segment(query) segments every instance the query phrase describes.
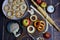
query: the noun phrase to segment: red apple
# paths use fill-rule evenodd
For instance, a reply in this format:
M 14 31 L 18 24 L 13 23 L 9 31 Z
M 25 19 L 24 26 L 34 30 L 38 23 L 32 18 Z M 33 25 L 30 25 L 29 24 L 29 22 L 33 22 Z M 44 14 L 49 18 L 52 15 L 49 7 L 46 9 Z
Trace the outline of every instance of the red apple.
M 40 4 L 41 2 L 41 0 L 36 0 L 37 4 Z
M 43 37 L 47 39 L 49 39 L 51 36 L 52 35 L 48 32 L 47 32 L 43 34 Z

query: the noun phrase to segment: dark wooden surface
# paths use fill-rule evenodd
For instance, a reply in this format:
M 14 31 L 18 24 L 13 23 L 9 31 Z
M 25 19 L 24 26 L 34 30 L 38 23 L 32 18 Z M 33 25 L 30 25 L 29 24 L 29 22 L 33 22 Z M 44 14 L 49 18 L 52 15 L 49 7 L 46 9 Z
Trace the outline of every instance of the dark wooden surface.
M 0 40 L 3 40 L 1 39 L 6 40 L 15 40 L 17 39 L 13 36 L 12 35 L 12 34 L 7 33 L 6 29 L 6 25 L 9 20 L 10 22 L 10 20 L 6 18 L 3 14 L 2 9 L 2 4 L 4 0 L 0 0 Z M 53 14 L 49 14 L 51 17 L 60 28 L 60 5 L 58 6 L 57 6 L 55 12 Z M 49 28 L 48 32 L 50 32 L 52 36 L 51 37 L 49 40 L 60 40 L 60 32 L 57 32 L 53 27 L 49 25 Z M 58 1 L 60 0 L 53 0 L 52 3 L 54 5 L 56 5 L 56 3 L 60 2 Z M 48 3 L 52 0 L 45 0 L 48 4 L 49 6 L 51 3 Z M 29 6 L 30 4 L 30 0 L 28 2 Z M 4 27 L 4 32 L 3 30 Z M 47 40 L 46 38 L 45 40 Z

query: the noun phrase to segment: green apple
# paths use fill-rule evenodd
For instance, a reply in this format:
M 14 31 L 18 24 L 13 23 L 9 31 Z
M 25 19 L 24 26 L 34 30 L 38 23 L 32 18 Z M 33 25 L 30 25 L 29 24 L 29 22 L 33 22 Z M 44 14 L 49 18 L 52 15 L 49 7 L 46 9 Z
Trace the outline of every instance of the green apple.
M 24 19 L 23 21 L 23 25 L 26 26 L 30 25 L 30 20 L 28 19 Z

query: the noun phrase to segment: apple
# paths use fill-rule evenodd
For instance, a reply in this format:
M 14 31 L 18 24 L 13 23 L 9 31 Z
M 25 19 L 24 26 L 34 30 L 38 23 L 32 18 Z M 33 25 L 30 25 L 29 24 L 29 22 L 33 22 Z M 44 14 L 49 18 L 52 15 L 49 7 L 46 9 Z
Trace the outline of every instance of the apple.
M 27 27 L 28 26 L 30 25 L 30 20 L 28 19 L 24 19 L 23 21 L 23 25 Z
M 48 32 L 47 32 L 43 34 L 43 37 L 47 39 L 49 39 L 51 36 L 52 35 Z
M 40 4 L 41 2 L 41 0 L 36 0 L 37 4 Z
M 41 4 L 41 7 L 46 8 L 47 7 L 47 3 L 43 1 Z

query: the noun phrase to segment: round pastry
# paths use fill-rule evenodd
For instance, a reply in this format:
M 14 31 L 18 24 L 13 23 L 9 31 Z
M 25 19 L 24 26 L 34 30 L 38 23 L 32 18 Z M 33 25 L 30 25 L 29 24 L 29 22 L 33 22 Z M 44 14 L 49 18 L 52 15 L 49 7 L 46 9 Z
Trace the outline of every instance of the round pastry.
M 7 5 L 6 6 L 5 4 L 4 9 L 6 12 L 8 11 L 10 7 Z
M 30 26 L 30 20 L 28 19 L 24 19 L 22 23 L 23 23 L 23 25 L 27 27 L 29 24 Z
M 15 1 L 13 0 L 8 0 L 8 3 L 13 3 Z
M 12 5 L 16 5 L 17 4 L 16 1 L 18 0 L 14 0 L 14 3 L 13 1 Z
M 17 0 L 17 3 L 20 3 L 20 0 Z
M 26 4 L 22 3 L 24 4 L 20 5 L 20 10 L 24 12 L 25 12 L 27 8 Z
M 36 28 L 38 29 L 37 30 L 40 32 L 42 32 L 44 30 L 44 26 L 40 26 Z
M 40 26 L 44 26 L 45 28 L 45 21 L 40 20 L 42 21 L 40 21 Z
M 34 22 L 34 26 L 36 27 L 40 26 L 40 21 L 38 20 Z
M 44 21 L 40 21 L 40 26 L 37 27 L 37 29 L 40 33 L 41 32 L 45 29 L 45 22 Z
M 26 0 L 17 0 L 16 4 L 17 2 L 17 4 L 26 3 L 24 1 Z
M 28 33 L 34 33 L 35 32 L 35 28 L 32 26 L 28 26 L 27 29 Z
M 19 11 L 19 5 L 17 4 L 15 5 L 13 5 L 12 8 L 14 11 Z
M 47 12 L 52 13 L 55 11 L 55 7 L 53 5 L 49 5 L 47 8 Z
M 30 18 L 30 20 L 34 22 L 35 21 L 37 20 L 37 16 L 35 15 L 31 15 Z
M 8 11 L 6 15 L 7 15 L 8 18 L 13 18 L 14 14 L 13 11 Z
M 46 2 L 42 2 L 41 5 L 41 7 L 46 8 L 47 7 L 47 3 Z
M 21 18 L 23 15 L 23 13 L 21 12 L 16 12 L 16 14 L 15 14 L 17 18 Z

